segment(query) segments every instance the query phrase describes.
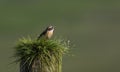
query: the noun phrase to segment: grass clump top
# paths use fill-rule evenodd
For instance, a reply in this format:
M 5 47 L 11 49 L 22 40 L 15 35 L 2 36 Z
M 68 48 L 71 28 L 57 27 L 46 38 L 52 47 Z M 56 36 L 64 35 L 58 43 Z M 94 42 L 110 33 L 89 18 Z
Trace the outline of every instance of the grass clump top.
M 61 72 L 62 57 L 64 53 L 65 54 L 69 52 L 69 43 L 70 42 L 59 39 L 47 39 L 49 40 L 44 39 L 36 40 L 37 39 L 33 40 L 29 37 L 30 38 L 24 38 L 20 39 L 18 43 L 15 47 L 15 52 L 16 62 L 20 62 L 21 64 L 21 68 L 22 66 L 23 71 L 20 72 L 25 72 L 26 70 L 26 69 L 31 72 L 30 70 L 32 69 L 32 72 L 34 72 L 33 69 L 34 71 L 33 67 L 37 66 L 35 64 L 35 62 L 37 62 L 39 63 L 39 67 L 37 67 L 38 69 L 36 70 L 41 70 L 41 72 Z

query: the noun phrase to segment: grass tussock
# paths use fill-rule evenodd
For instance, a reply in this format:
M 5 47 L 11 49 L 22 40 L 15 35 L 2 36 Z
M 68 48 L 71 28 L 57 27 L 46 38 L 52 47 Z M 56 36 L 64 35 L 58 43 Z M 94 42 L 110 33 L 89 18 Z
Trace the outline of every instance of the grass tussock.
M 37 40 L 33 40 L 29 37 L 30 38 L 24 38 L 20 39 L 18 43 L 15 47 L 15 55 L 14 55 L 16 59 L 16 62 L 20 62 L 20 66 L 21 70 L 20 72 L 40 72 L 38 71 L 43 72 L 61 72 L 62 58 L 63 55 L 69 52 L 69 43 L 70 42 L 59 39 L 55 39 L 47 40 L 43 39 Z

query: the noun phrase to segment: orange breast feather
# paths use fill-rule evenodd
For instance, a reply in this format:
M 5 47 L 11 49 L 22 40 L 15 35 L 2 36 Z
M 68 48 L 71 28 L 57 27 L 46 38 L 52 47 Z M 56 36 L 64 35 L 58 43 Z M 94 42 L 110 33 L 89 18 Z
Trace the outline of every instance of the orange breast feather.
M 46 38 L 51 38 L 53 34 L 53 30 L 49 31 L 48 31 L 46 35 L 48 37 Z

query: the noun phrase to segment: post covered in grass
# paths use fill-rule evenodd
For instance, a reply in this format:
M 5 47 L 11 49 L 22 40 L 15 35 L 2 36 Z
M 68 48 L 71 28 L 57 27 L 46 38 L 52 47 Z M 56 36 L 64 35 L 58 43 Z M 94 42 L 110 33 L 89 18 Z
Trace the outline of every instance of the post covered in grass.
M 22 38 L 24 39 L 20 39 L 20 40 L 16 46 L 15 47 L 15 53 L 16 61 L 20 63 L 20 72 L 62 72 L 62 59 L 63 55 L 69 51 L 69 43 L 64 41 L 64 40 L 57 39 L 49 40 L 39 39 L 41 40 L 33 40 L 30 38 Z

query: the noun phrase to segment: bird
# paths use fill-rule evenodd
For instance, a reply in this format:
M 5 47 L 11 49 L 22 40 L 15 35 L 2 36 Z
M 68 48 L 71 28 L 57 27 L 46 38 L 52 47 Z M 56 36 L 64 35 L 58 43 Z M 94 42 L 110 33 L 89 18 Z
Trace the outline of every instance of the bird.
M 41 39 L 42 37 L 46 39 L 49 39 L 53 36 L 54 28 L 53 26 L 49 26 L 38 36 L 37 40 Z

